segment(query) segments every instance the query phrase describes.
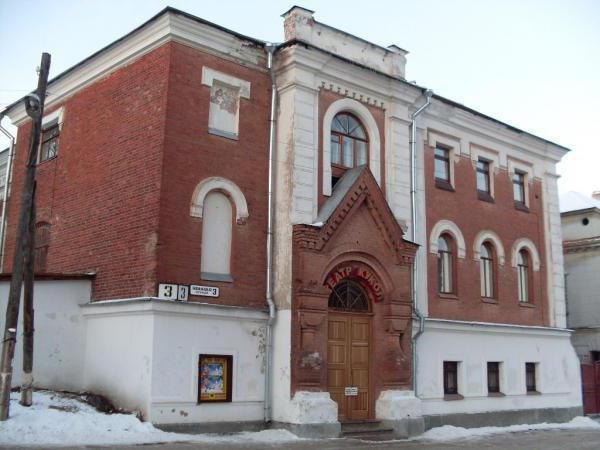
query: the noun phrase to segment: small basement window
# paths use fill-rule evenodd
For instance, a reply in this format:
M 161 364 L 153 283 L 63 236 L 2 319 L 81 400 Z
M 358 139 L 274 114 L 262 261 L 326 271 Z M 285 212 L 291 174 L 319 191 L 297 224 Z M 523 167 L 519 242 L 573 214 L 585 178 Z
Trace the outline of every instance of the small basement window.
M 500 393 L 500 362 L 488 362 L 487 365 L 488 392 L 490 394 L 496 394 Z
M 443 365 L 444 387 L 444 395 L 449 396 L 453 396 L 458 395 L 458 362 L 454 361 L 444 361 Z
M 526 389 L 527 393 L 537 393 L 536 376 L 536 363 L 530 362 L 525 363 L 526 375 Z

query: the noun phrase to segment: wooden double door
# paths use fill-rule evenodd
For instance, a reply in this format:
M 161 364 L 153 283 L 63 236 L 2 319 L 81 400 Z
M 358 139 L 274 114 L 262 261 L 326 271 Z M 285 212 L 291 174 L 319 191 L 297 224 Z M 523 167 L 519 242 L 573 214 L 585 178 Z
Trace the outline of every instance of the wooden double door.
M 367 314 L 343 313 L 334 313 L 330 311 L 328 315 L 328 365 L 327 369 L 328 389 L 331 397 L 338 405 L 338 417 L 340 421 L 351 421 L 372 419 L 372 398 L 370 373 L 371 337 L 371 316 Z

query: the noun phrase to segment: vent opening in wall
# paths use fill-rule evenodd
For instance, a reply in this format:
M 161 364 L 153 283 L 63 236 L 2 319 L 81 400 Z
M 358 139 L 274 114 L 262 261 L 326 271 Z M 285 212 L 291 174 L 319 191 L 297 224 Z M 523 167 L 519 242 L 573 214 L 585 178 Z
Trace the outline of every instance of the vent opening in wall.
M 589 220 L 587 217 L 582 219 L 582 223 L 585 227 L 586 226 L 589 224 Z

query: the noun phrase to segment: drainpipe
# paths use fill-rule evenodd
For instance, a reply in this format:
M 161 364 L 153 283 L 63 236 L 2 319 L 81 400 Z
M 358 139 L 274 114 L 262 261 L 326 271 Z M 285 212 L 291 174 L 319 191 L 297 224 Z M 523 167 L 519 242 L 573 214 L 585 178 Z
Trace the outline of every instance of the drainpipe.
M 10 141 L 9 153 L 7 161 L 5 183 L 2 202 L 1 201 L 2 211 L 0 217 L 0 273 L 4 272 L 5 241 L 6 227 L 6 212 L 9 189 L 12 179 L 12 163 L 14 154 L 15 138 L 9 131 L 2 127 L 1 122 L 4 116 L 0 114 L 0 130 Z
M 272 414 L 271 381 L 272 376 L 273 328 L 276 318 L 276 308 L 273 299 L 273 214 L 274 210 L 273 197 L 273 176 L 275 156 L 276 135 L 277 125 L 276 120 L 277 92 L 274 68 L 273 67 L 273 57 L 276 46 L 270 43 L 266 48 L 268 55 L 267 67 L 269 71 L 271 79 L 271 101 L 269 145 L 268 188 L 268 206 L 267 241 L 266 294 L 266 300 L 269 310 L 269 316 L 266 327 L 266 367 L 264 385 L 264 422 L 270 422 Z
M 417 243 L 417 212 L 416 207 L 417 203 L 416 198 L 416 138 L 417 134 L 416 119 L 431 103 L 431 99 L 433 94 L 433 90 L 427 89 L 424 93 L 426 102 L 411 115 L 410 138 L 410 168 L 411 194 L 410 198 L 411 206 L 411 238 L 412 242 Z M 417 396 L 417 364 L 418 360 L 417 356 L 416 345 L 418 339 L 424 331 L 425 319 L 419 310 L 417 299 L 418 290 L 417 285 L 419 280 L 418 275 L 418 259 L 419 251 L 417 251 L 413 264 L 412 277 L 412 282 L 413 316 L 419 320 L 419 328 L 417 332 L 412 338 L 412 349 L 413 359 L 412 368 L 413 390 L 415 396 Z

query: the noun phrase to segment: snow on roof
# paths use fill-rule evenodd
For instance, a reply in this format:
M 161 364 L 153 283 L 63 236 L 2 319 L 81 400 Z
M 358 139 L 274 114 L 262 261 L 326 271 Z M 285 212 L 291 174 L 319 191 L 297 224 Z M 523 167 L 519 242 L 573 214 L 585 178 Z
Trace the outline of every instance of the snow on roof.
M 600 201 L 592 198 L 586 195 L 573 191 L 569 191 L 569 192 L 562 194 L 559 199 L 560 207 L 560 212 L 563 213 L 572 211 L 576 211 L 594 208 L 600 209 Z

